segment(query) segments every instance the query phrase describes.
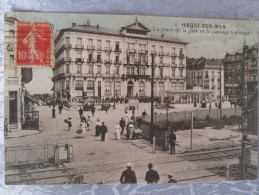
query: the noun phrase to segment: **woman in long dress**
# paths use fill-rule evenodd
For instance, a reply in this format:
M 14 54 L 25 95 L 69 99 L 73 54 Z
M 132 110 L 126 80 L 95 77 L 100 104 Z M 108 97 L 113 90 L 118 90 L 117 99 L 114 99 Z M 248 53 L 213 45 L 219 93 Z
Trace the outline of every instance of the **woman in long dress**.
M 120 140 L 121 127 L 120 126 L 118 122 L 116 122 L 115 127 L 115 132 L 114 133 L 116 140 Z
M 86 122 L 81 122 L 80 125 L 81 130 L 82 128 L 82 132 L 81 137 L 83 138 L 85 136 L 86 132 L 87 126 Z

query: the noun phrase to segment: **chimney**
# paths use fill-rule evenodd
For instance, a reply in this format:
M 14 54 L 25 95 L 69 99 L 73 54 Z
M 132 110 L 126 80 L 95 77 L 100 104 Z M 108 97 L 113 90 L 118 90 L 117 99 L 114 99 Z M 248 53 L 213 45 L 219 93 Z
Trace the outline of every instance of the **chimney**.
M 164 38 L 164 34 L 160 35 L 163 37 L 161 38 Z
M 97 30 L 99 30 L 99 25 L 96 26 Z
M 76 25 L 76 23 L 72 23 L 72 27 L 75 27 Z

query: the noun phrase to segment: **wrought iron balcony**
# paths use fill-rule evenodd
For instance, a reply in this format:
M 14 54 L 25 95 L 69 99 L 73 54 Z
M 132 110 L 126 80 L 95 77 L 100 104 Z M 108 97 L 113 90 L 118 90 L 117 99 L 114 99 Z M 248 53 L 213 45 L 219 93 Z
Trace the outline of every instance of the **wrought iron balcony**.
M 128 49 L 127 48 L 126 53 L 136 53 L 136 50 L 134 49 Z
M 115 48 L 114 52 L 121 52 L 121 48 Z
M 181 64 L 179 64 L 179 68 L 181 69 L 185 68 L 185 65 Z
M 75 48 L 77 49 L 81 49 L 81 51 L 84 47 L 84 45 L 78 44 L 77 43 Z
M 99 51 L 103 50 L 102 49 L 102 47 L 100 46 L 96 46 L 96 50 Z
M 179 53 L 179 58 L 182 59 L 186 56 L 182 53 Z
M 92 58 L 88 58 L 87 61 L 88 64 L 92 64 L 96 61 Z
M 75 58 L 75 62 L 78 63 L 83 63 L 84 62 L 84 58 Z
M 123 62 L 119 60 L 115 60 L 114 63 L 114 64 L 119 65 L 123 64 L 121 63 Z
M 83 87 L 75 87 L 75 90 L 83 90 Z
M 163 52 L 159 52 L 159 56 L 165 56 L 165 53 Z
M 95 47 L 91 45 L 87 45 L 87 50 L 94 50 L 95 48 Z
M 105 52 L 109 52 L 109 54 L 112 50 L 112 48 L 110 47 L 105 47 L 104 50 Z
M 149 51 L 145 50 L 138 50 L 138 53 L 141 54 L 145 54 Z
M 158 66 L 163 67 L 165 66 L 165 63 L 161 63 L 161 61 Z
M 178 54 L 174 53 L 169 54 L 172 56 L 170 57 L 177 57 L 177 55 Z
M 111 64 L 112 62 L 112 60 L 106 60 L 108 59 L 104 60 L 104 63 L 107 64 Z
M 156 55 L 158 53 L 155 51 L 151 51 L 151 53 L 150 51 L 151 55 Z
M 62 51 L 66 49 L 67 50 L 71 49 L 71 44 L 65 44 L 60 47 L 55 51 L 55 55 L 56 57 L 60 55 L 62 52 Z
M 99 63 L 103 63 L 103 60 L 102 59 L 98 59 L 94 62 Z

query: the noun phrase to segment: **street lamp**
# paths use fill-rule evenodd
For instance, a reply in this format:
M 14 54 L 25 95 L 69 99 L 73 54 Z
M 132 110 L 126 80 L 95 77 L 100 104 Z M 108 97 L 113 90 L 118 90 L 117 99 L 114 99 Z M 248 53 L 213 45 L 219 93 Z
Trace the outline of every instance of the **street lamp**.
M 154 85 L 153 81 L 154 77 L 153 79 L 154 73 L 154 62 L 155 58 L 154 60 L 155 54 L 153 53 L 150 55 L 152 56 L 151 63 L 151 119 L 150 134 L 150 143 L 153 144 L 153 138 L 154 132 L 153 128 L 154 124 L 153 126 L 154 120 L 154 104 L 153 106 L 154 102 L 154 88 L 153 90 Z
M 222 89 L 221 76 L 222 66 L 220 63 L 220 121 L 222 118 Z

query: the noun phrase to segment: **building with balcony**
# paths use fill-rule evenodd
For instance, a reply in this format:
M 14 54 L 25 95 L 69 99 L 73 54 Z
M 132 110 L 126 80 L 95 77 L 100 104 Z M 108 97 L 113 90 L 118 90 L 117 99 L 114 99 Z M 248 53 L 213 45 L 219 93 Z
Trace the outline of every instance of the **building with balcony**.
M 55 51 L 56 63 L 53 69 L 54 94 L 56 98 L 67 98 L 69 99 L 93 96 L 99 98 L 116 97 L 151 96 L 151 70 L 152 64 L 154 69 L 154 95 L 159 96 L 161 91 L 167 89 L 180 89 L 184 90 L 186 85 L 185 79 L 186 73 L 185 69 L 186 63 L 186 43 L 177 39 L 163 35 L 153 35 L 148 28 L 136 20 L 135 22 L 118 30 L 110 29 L 98 25 L 94 26 L 89 24 L 79 25 L 73 23 L 72 27 L 61 29 L 55 40 Z
M 205 90 L 211 90 L 215 92 L 211 95 L 215 98 L 219 98 L 220 96 L 220 87 L 221 89 L 221 93 L 222 99 L 224 96 L 224 69 L 223 60 L 219 59 L 207 59 L 203 57 L 199 58 L 187 58 L 186 63 L 187 67 L 186 68 L 186 88 L 189 89 L 193 89 L 193 87 L 198 86 L 202 89 Z
M 225 73 L 225 96 L 229 99 L 234 101 L 238 101 L 239 98 L 240 100 L 241 94 L 241 87 L 243 71 L 242 72 L 242 67 L 244 64 L 243 48 L 241 48 L 237 50 L 230 53 L 226 53 L 224 61 L 225 70 L 224 75 Z M 247 90 L 248 96 L 253 96 L 256 91 L 257 93 L 258 87 L 258 77 L 257 73 L 258 69 L 257 65 L 258 51 L 258 43 L 255 44 L 250 46 L 248 46 L 246 57 L 247 73 L 248 71 L 247 78 Z

